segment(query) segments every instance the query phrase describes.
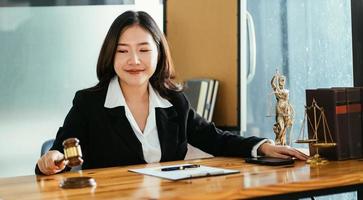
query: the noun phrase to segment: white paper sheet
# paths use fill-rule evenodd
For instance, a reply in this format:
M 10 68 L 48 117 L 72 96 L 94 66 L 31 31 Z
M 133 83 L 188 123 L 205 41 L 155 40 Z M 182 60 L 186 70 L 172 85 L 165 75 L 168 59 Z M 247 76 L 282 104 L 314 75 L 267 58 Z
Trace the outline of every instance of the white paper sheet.
M 162 168 L 173 167 L 188 165 L 192 165 L 190 164 L 182 164 L 180 165 L 174 165 L 158 167 L 149 168 L 133 169 L 129 169 L 129 171 L 143 174 L 158 177 L 167 179 L 172 180 L 178 180 L 190 178 L 201 177 L 220 175 L 224 175 L 229 174 L 238 173 L 241 171 L 236 170 L 232 170 L 220 168 L 210 167 L 201 165 L 200 167 L 194 168 L 190 168 L 182 170 L 165 171 L 161 171 Z

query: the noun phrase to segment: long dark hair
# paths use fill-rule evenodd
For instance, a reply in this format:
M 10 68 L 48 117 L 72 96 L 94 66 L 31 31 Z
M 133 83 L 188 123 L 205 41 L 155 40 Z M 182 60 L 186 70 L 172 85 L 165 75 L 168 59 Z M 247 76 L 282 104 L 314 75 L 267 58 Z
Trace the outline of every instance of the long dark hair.
M 124 30 L 129 27 L 136 24 L 148 31 L 152 36 L 158 48 L 158 60 L 156 69 L 150 80 L 151 85 L 156 89 L 161 96 L 165 98 L 169 97 L 170 92 L 177 92 L 182 90 L 182 86 L 172 81 L 174 80 L 175 74 L 171 57 L 169 47 L 164 35 L 150 15 L 142 11 L 134 12 L 136 11 L 126 11 L 115 19 L 110 28 L 105 38 L 102 46 L 100 52 L 97 64 L 97 75 L 99 82 L 93 89 L 100 89 L 108 86 L 109 82 L 116 74 L 114 67 L 114 59 L 119 37 Z

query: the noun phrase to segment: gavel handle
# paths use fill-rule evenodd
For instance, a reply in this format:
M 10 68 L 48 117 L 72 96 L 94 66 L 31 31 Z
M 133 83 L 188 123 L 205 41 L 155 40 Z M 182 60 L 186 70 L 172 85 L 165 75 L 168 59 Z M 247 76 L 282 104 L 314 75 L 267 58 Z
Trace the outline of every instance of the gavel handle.
M 65 159 L 64 157 L 63 159 L 54 161 L 55 165 L 57 165 L 57 166 L 61 165 L 61 164 Z

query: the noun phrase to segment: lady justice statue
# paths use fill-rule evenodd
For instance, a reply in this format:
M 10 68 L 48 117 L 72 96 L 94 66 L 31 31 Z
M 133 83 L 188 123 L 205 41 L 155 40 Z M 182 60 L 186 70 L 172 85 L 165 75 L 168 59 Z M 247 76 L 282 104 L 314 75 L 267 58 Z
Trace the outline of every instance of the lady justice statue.
M 289 92 L 285 87 L 285 82 L 286 78 L 277 71 L 276 72 L 271 81 L 271 86 L 276 98 L 276 109 L 275 107 L 276 115 L 276 119 L 275 117 L 276 122 L 273 127 L 273 130 L 275 134 L 275 143 L 278 145 L 286 145 L 286 133 L 288 129 L 292 127 L 294 118 L 294 110 L 292 106 L 289 102 Z

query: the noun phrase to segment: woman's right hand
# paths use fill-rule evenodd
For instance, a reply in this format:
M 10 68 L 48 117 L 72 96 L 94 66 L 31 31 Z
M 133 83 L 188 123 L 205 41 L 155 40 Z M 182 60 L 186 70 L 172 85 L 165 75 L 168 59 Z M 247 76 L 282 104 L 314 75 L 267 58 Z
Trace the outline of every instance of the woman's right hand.
M 64 154 L 56 150 L 53 150 L 49 151 L 40 158 L 37 163 L 39 169 L 43 174 L 48 175 L 56 174 L 64 169 L 66 165 L 66 161 L 64 160 L 57 165 L 56 166 L 55 161 L 58 161 L 63 159 L 64 158 Z

